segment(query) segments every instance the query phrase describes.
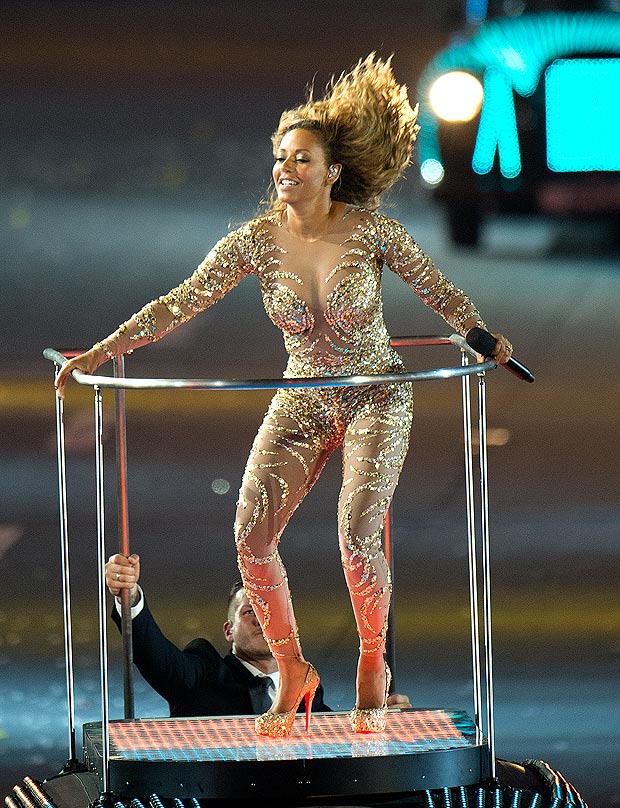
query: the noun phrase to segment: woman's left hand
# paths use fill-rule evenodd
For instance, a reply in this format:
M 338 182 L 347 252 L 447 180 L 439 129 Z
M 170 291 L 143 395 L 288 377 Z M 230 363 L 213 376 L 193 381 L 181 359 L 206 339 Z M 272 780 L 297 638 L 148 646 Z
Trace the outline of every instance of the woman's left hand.
M 496 340 L 496 345 L 492 355 L 493 359 L 500 364 L 504 364 L 512 357 L 513 349 L 512 345 L 508 339 L 502 334 L 492 334 Z

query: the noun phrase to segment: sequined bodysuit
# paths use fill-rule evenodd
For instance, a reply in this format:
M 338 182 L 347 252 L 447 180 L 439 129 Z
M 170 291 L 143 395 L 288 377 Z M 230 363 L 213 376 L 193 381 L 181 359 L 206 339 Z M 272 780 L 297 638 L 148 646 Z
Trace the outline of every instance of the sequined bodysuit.
M 385 264 L 411 286 L 415 293 L 461 334 L 483 322 L 470 300 L 447 280 L 398 222 L 374 212 L 349 207 L 329 236 L 309 245 L 296 239 L 284 227 L 279 212 L 255 219 L 221 239 L 190 278 L 137 313 L 102 344 L 108 355 L 118 354 L 158 338 L 221 298 L 248 273 L 258 277 L 266 313 L 282 332 L 289 357 L 284 377 L 304 377 L 394 372 L 404 369 L 400 357 L 390 346 L 383 315 L 380 291 L 382 269 Z M 339 542 L 343 566 L 364 654 L 383 653 L 391 583 L 381 544 L 382 520 L 394 492 L 407 449 L 414 405 L 410 383 L 345 388 L 283 389 L 276 392 L 253 444 L 242 481 L 235 522 L 239 566 L 244 584 L 274 655 L 302 657 L 286 574 L 278 552 L 278 541 L 290 517 L 311 488 L 333 450 L 342 446 L 342 484 L 338 507 Z

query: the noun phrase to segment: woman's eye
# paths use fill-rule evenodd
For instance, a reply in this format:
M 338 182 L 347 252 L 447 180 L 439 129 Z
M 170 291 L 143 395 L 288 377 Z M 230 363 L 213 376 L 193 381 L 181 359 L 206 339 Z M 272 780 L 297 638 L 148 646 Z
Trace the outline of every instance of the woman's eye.
M 296 162 L 306 163 L 310 161 L 308 158 L 302 157 L 297 157 L 296 156 L 295 161 Z M 274 159 L 276 163 L 281 163 L 285 162 L 287 158 L 283 156 L 278 156 Z

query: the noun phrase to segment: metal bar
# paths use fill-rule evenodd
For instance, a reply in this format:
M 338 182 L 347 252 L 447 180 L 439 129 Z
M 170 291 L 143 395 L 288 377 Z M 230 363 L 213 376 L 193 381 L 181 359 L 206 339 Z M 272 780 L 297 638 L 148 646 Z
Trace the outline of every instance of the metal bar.
M 127 455 L 125 389 L 117 388 L 115 392 L 116 440 L 116 457 L 117 471 L 119 552 L 126 557 L 130 555 L 129 540 L 129 518 L 127 484 Z M 121 589 L 121 619 L 123 658 L 124 712 L 125 719 L 135 718 L 132 628 L 130 594 L 129 589 Z M 116 378 L 125 378 L 124 355 L 114 359 L 114 373 Z
M 452 367 L 402 373 L 374 374 L 346 376 L 266 379 L 252 380 L 200 379 L 145 379 L 137 378 L 115 379 L 105 376 L 90 376 L 75 370 L 72 375 L 78 383 L 89 386 L 97 385 L 102 388 L 149 389 L 190 389 L 194 390 L 207 389 L 238 391 L 258 389 L 310 388 L 355 386 L 441 380 L 475 374 L 475 368 Z M 497 366 L 494 362 L 486 361 L 477 369 L 490 370 Z
M 496 777 L 495 752 L 494 709 L 493 657 L 492 648 L 490 542 L 489 522 L 488 473 L 487 440 L 486 384 L 485 374 L 480 372 L 478 390 L 479 428 L 480 485 L 481 507 L 482 559 L 483 585 L 483 611 L 486 688 L 487 737 L 489 750 L 491 779 Z
M 471 391 L 470 380 L 468 376 L 462 378 L 462 406 L 463 416 L 465 475 L 468 546 L 468 556 L 471 640 L 474 717 L 479 742 L 482 732 L 482 715 L 483 711 L 481 687 L 479 609 L 478 581 L 479 577 L 476 535 L 476 521 L 473 466 L 472 422 L 471 403 Z M 469 364 L 469 357 L 466 352 L 462 352 L 462 364 Z
M 74 679 L 70 578 L 67 504 L 66 461 L 63 401 L 56 395 L 56 429 L 59 503 L 62 592 L 63 600 L 65 671 L 67 696 L 69 744 L 69 761 L 74 761 L 76 756 Z M 56 372 L 60 367 L 62 362 L 56 364 Z
M 396 674 L 395 676 L 396 660 L 395 653 L 396 649 L 395 630 L 394 587 L 394 565 L 393 542 L 393 515 L 392 504 L 387 509 L 384 519 L 384 549 L 386 561 L 390 573 L 392 585 L 392 592 L 388 614 L 388 623 L 386 641 L 386 657 L 392 674 L 391 687 L 391 692 L 398 692 L 395 683 Z
M 95 385 L 94 412 L 95 430 L 96 468 L 97 533 L 98 561 L 98 596 L 100 637 L 99 638 L 101 690 L 102 726 L 102 766 L 103 772 L 102 783 L 104 795 L 109 792 L 109 711 L 108 688 L 108 661 L 106 605 L 105 562 L 105 515 L 103 449 L 103 418 L 101 389 Z
M 447 345 L 453 343 L 453 336 L 422 336 L 412 337 L 408 336 L 398 337 L 390 337 L 390 345 L 393 347 L 416 347 L 436 345 Z
M 77 382 L 83 385 L 92 386 L 96 385 L 102 388 L 147 389 L 190 389 L 194 390 L 207 389 L 236 391 L 265 389 L 339 387 L 346 386 L 352 387 L 371 384 L 385 384 L 424 381 L 435 381 L 460 377 L 494 369 L 497 365 L 492 361 L 487 361 L 474 366 L 461 366 L 402 373 L 376 374 L 346 376 L 244 380 L 210 379 L 171 379 L 113 378 L 106 376 L 92 376 L 75 370 L 72 375 Z M 64 357 L 53 349 L 48 348 L 43 351 L 45 358 L 55 361 L 55 357 L 60 357 L 61 363 L 65 361 Z M 455 336 L 448 342 L 460 345 Z

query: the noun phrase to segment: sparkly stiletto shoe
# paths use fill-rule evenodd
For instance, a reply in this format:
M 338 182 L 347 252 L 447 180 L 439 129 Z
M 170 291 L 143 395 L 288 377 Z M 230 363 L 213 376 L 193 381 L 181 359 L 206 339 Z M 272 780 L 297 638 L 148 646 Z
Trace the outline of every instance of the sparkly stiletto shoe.
M 307 662 L 308 666 L 304 683 L 300 691 L 294 707 L 289 711 L 278 713 L 267 712 L 255 718 L 255 729 L 257 734 L 272 737 L 286 737 L 290 735 L 299 704 L 305 698 L 306 733 L 308 732 L 310 720 L 310 713 L 312 702 L 320 680 L 317 672 L 311 664 Z
M 386 728 L 387 702 L 391 680 L 391 672 L 389 666 L 385 662 L 386 685 L 383 706 L 378 708 L 362 709 L 356 707 L 351 710 L 349 717 L 352 729 L 356 733 L 379 733 L 384 732 Z

